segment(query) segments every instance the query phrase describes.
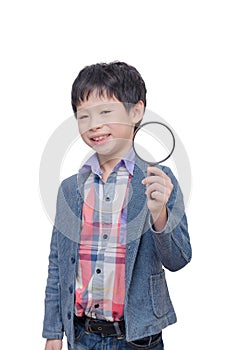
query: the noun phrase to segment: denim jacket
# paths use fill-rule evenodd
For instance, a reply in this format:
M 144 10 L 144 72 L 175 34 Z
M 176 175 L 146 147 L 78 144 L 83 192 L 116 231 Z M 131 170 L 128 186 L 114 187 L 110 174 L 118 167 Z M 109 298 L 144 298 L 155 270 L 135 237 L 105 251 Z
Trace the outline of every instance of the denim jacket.
M 177 271 L 186 265 L 191 260 L 191 250 L 186 217 L 184 210 L 183 197 L 177 181 L 169 168 L 163 166 L 159 166 L 170 178 L 174 186 L 172 193 L 167 204 L 168 216 L 167 224 L 162 232 L 155 232 L 152 227 L 144 187 L 141 182 L 146 175 L 147 164 L 136 158 L 134 173 L 130 185 L 128 203 L 126 261 L 126 266 L 124 316 L 126 327 L 126 340 L 131 341 L 158 333 L 167 326 L 176 322 L 176 315 L 170 298 L 163 267 L 171 271 Z M 50 249 L 48 273 L 45 301 L 45 312 L 43 328 L 43 337 L 49 339 L 62 339 L 64 332 L 71 347 L 73 347 L 74 339 L 74 328 L 73 324 L 76 275 L 78 259 L 78 242 L 80 238 L 84 183 L 88 176 L 89 172 L 82 174 L 74 175 L 62 182 L 58 192 L 56 213 L 56 217 L 53 229 Z

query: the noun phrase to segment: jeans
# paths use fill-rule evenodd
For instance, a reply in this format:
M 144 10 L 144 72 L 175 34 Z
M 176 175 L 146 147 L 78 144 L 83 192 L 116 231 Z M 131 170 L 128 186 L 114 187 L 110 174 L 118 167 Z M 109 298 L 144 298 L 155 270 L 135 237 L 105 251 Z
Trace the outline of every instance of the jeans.
M 135 349 L 142 350 L 164 350 L 163 342 L 162 338 L 162 334 L 148 337 L 132 342 L 126 342 L 125 337 L 119 338 L 112 336 L 103 336 L 99 334 L 90 333 L 85 331 L 84 327 L 78 324 L 79 325 L 75 325 L 75 344 L 73 349 L 69 345 L 68 348 L 69 350 L 131 350 Z

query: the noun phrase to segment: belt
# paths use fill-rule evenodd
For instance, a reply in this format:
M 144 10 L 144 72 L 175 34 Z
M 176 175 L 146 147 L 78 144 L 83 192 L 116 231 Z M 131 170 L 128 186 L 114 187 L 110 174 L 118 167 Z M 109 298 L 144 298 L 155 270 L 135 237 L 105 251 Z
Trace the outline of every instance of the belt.
M 125 333 L 125 324 L 124 320 L 119 321 L 117 322 L 113 322 L 102 320 L 86 317 L 88 316 L 78 317 L 74 314 L 74 324 L 78 324 L 84 327 L 87 332 L 104 335 L 105 336 L 111 336 L 124 337 Z

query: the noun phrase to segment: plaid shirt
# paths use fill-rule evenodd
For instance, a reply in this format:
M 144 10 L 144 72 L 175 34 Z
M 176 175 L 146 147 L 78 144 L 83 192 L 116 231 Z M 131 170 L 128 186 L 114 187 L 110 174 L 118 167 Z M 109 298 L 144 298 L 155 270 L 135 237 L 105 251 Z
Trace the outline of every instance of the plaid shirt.
M 92 170 L 85 184 L 84 193 L 84 199 L 82 219 L 82 230 L 79 245 L 79 261 L 77 275 L 75 307 L 75 312 L 77 316 L 81 316 L 85 313 L 89 317 L 104 319 L 110 321 L 118 321 L 123 317 L 125 290 L 125 268 L 126 246 L 127 212 L 127 195 L 129 188 L 129 184 L 134 168 L 134 154 L 132 150 L 117 164 L 105 183 L 102 180 L 102 175 L 96 153 L 85 164 L 80 171 Z

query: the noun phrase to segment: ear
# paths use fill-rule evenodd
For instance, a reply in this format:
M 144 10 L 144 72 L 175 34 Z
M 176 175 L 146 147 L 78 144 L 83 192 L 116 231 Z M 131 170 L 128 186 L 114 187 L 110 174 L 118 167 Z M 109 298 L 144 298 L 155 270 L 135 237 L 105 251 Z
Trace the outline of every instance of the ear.
M 142 102 L 141 100 L 137 102 L 136 105 L 133 106 L 131 110 L 133 120 L 134 124 L 136 124 L 143 118 L 144 112 L 144 105 L 143 100 Z

